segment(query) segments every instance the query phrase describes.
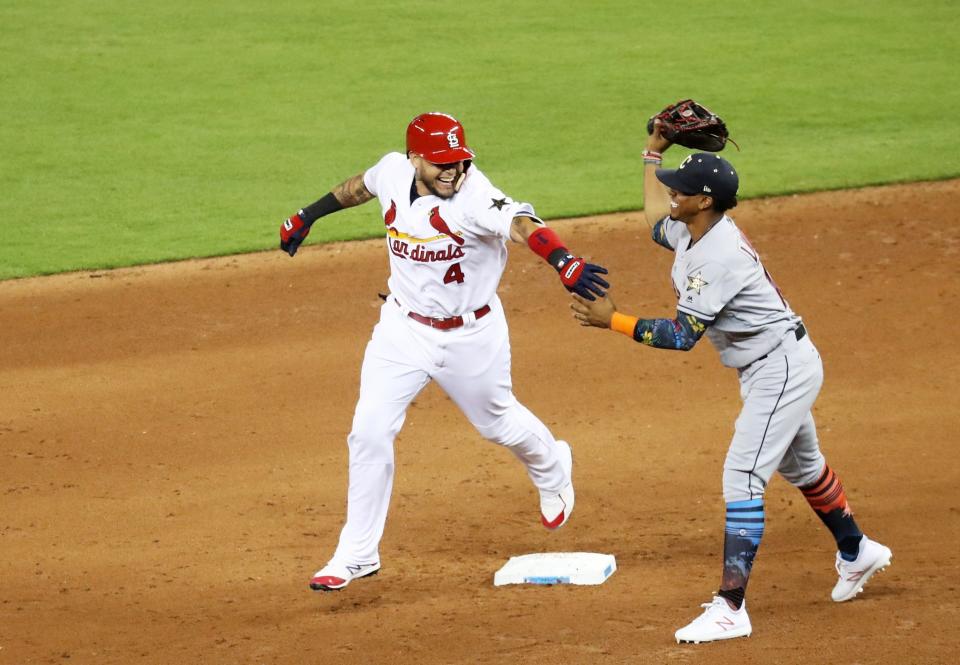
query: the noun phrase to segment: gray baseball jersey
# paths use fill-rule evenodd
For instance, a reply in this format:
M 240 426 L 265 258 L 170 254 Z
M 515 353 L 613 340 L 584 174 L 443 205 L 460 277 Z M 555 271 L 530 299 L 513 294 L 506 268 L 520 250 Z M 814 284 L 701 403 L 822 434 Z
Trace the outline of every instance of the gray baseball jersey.
M 691 238 L 685 223 L 669 218 L 663 220 L 663 238 L 675 252 L 671 276 L 678 299 L 678 310 L 712 323 L 705 333 L 719 352 L 721 362 L 727 367 L 742 368 L 776 348 L 787 332 L 800 325 L 800 318 L 792 311 L 765 269 L 757 253 L 731 218 L 726 215 L 691 247 Z

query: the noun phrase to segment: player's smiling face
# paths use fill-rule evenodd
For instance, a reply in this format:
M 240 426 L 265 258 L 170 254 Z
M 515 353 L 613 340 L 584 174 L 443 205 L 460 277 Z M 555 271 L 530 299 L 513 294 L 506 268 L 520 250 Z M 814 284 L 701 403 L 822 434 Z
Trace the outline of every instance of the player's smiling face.
M 464 162 L 460 161 L 446 164 L 434 164 L 415 154 L 412 157 L 412 162 L 416 171 L 416 182 L 417 190 L 420 195 L 432 194 L 440 198 L 448 199 L 454 196 L 458 188 L 457 184 L 465 169 Z
M 686 194 L 670 188 L 669 192 L 670 200 L 670 217 L 681 222 L 688 223 L 702 210 L 708 208 L 710 204 L 710 197 L 699 194 Z

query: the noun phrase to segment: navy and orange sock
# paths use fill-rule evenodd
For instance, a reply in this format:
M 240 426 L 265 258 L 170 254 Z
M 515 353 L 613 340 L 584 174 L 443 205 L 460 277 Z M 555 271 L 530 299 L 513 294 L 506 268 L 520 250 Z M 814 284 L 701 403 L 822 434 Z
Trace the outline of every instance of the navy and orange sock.
M 823 472 L 815 483 L 800 489 L 807 501 L 831 532 L 835 539 L 842 558 L 848 561 L 856 560 L 859 551 L 859 547 L 863 534 L 853 517 L 841 481 L 829 466 L 825 464 Z
M 727 503 L 724 545 L 724 563 L 721 590 L 717 593 L 738 608 L 742 605 L 751 569 L 764 531 L 765 518 L 763 498 Z

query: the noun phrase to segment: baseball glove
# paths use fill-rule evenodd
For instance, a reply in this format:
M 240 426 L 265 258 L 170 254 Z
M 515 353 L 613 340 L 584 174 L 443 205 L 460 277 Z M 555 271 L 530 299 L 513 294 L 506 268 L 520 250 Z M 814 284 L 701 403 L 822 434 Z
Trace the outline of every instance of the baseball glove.
M 665 139 L 688 148 L 701 151 L 716 152 L 723 150 L 727 142 L 736 143 L 730 139 L 726 125 L 722 119 L 697 102 L 691 99 L 685 99 L 670 105 L 649 119 L 647 126 L 647 134 L 652 134 L 655 120 L 661 120 L 661 134 Z

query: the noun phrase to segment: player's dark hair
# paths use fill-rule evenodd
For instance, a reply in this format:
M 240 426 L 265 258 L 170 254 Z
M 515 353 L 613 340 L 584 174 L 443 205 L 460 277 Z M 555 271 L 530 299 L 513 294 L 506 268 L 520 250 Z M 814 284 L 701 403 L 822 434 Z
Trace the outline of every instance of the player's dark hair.
M 728 199 L 723 199 L 713 198 L 712 210 L 721 213 L 727 212 L 726 211 L 736 207 L 738 203 L 737 197 L 734 196 Z

